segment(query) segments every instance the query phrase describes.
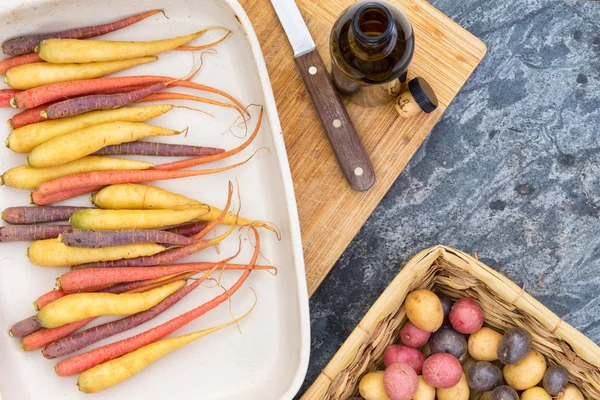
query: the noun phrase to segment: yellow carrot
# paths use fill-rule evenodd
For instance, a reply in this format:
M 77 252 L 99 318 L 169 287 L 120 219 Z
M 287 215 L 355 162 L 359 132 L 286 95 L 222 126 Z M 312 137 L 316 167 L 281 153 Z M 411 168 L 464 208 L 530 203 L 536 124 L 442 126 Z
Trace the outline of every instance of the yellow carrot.
M 126 170 L 142 170 L 154 167 L 151 163 L 141 161 L 98 156 L 89 156 L 55 167 L 41 168 L 37 168 L 27 165 L 17 166 L 5 172 L 0 178 L 0 185 L 22 189 L 34 189 L 41 184 L 45 182 L 65 176 L 88 172 L 103 171 Z
M 111 316 L 129 315 L 144 311 L 154 306 L 178 290 L 185 286 L 185 280 L 178 280 L 148 291 L 134 294 L 126 293 L 121 294 L 103 293 L 98 292 L 69 294 L 49 304 L 39 311 L 36 318 L 44 328 L 54 328 L 88 318 L 106 315 Z
M 78 210 L 86 212 L 74 212 L 70 219 L 70 224 L 75 228 L 91 230 L 149 229 L 151 229 L 182 224 L 196 219 L 208 212 L 207 207 L 191 207 L 184 210 L 128 210 L 124 209 L 118 210 L 104 210 L 92 209 Z
M 30 165 L 36 167 L 51 167 L 61 165 L 78 159 L 93 153 L 108 145 L 134 141 L 146 137 L 175 135 L 181 133 L 180 131 L 158 127 L 142 123 L 120 122 L 113 122 L 93 126 L 57 137 L 34 148 L 26 159 Z
M 214 207 L 186 197 L 157 187 L 140 184 L 116 184 L 107 187 L 92 195 L 92 202 L 97 206 L 104 209 L 156 210 L 165 209 L 177 210 L 186 209 L 190 207 L 203 207 L 209 211 L 194 218 L 199 221 L 214 221 L 222 213 L 221 209 Z M 247 218 L 239 217 L 234 214 L 228 213 L 220 223 L 227 225 L 266 227 L 265 223 L 258 221 L 254 221 Z
M 69 247 L 58 241 L 58 239 L 48 239 L 33 242 L 26 253 L 33 264 L 46 267 L 61 267 L 70 266 L 99 261 L 106 261 L 135 258 L 142 256 L 150 256 L 164 251 L 165 247 L 158 244 L 151 243 L 130 245 L 114 246 L 101 248 L 83 248 Z
M 80 391 L 84 393 L 96 393 L 109 388 L 122 382 L 138 373 L 156 361 L 170 353 L 194 341 L 226 327 L 237 323 L 248 315 L 252 309 L 241 317 L 226 323 L 207 329 L 195 332 L 182 336 L 160 340 L 142 347 L 120 357 L 95 366 L 80 374 L 77 384 Z
M 46 121 L 25 126 L 17 129 L 12 132 L 6 141 L 6 146 L 13 151 L 19 153 L 28 153 L 36 147 L 54 138 L 65 134 L 92 126 L 112 122 L 142 122 L 160 116 L 172 110 L 174 106 L 169 104 L 157 104 L 155 105 L 139 107 L 129 107 L 112 110 L 95 111 L 72 117 Z
M 65 64 L 56 64 L 44 62 L 26 64 L 14 67 L 7 71 L 4 79 L 6 84 L 12 88 L 25 90 L 50 84 L 69 81 L 98 78 L 110 74 L 144 64 L 158 60 L 156 56 L 150 56 L 125 60 L 77 64 L 73 63 Z
M 168 39 L 145 42 L 121 42 L 101 40 L 57 39 L 49 39 L 42 41 L 36 49 L 42 59 L 49 62 L 56 63 L 77 63 L 122 60 L 158 54 L 167 51 L 172 50 L 193 40 L 204 34 L 208 30 L 203 30 L 186 36 L 184 36 Z

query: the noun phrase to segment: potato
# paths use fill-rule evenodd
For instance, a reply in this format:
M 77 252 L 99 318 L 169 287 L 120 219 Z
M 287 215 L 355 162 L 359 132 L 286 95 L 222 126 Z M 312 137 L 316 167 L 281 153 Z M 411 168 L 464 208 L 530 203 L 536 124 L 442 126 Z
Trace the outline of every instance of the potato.
M 417 290 L 408 294 L 405 303 L 405 308 L 408 319 L 416 326 L 421 329 L 428 332 L 433 332 L 437 330 L 442 326 L 444 318 L 443 309 L 439 298 L 432 292 L 428 290 Z
M 521 394 L 521 400 L 552 400 L 552 396 L 546 392 L 543 388 L 539 387 L 534 387 L 529 389 L 528 389 Z
M 429 357 L 431 355 L 431 351 L 429 342 L 427 342 L 424 346 L 420 348 L 420 350 L 423 354 L 425 358 Z
M 470 395 L 470 391 L 465 374 L 463 373 L 460 380 L 458 384 L 450 388 L 436 388 L 437 400 L 469 400 Z
M 542 381 L 543 378 L 546 371 L 546 361 L 544 356 L 540 353 L 532 349 L 527 356 L 519 363 L 515 365 L 506 365 L 504 368 L 504 377 L 508 385 L 517 390 L 525 390 L 535 386 Z
M 423 365 L 423 376 L 428 384 L 437 388 L 450 388 L 458 384 L 463 374 L 462 367 L 459 361 L 452 355 L 445 353 L 439 353 L 432 355 L 426 359 Z
M 556 396 L 556 400 L 585 400 L 584 396 L 583 395 L 579 389 L 573 385 L 568 385 L 563 393 L 557 397 Z
M 477 400 L 491 400 L 492 391 L 488 392 L 485 392 L 481 394 L 481 397 Z
M 470 357 L 467 358 L 467 359 L 462 365 L 463 372 L 468 376 L 468 372 L 471 367 L 478 361 Z
M 464 334 L 471 334 L 476 332 L 483 326 L 484 314 L 481 308 L 473 298 L 464 298 L 457 301 L 452 307 L 449 317 L 450 322 L 453 328 L 457 331 Z
M 396 363 L 405 363 L 411 366 L 417 375 L 422 374 L 422 368 L 425 358 L 421 352 L 417 349 L 401 345 L 390 345 L 384 352 L 384 363 L 386 367 Z
M 519 397 L 516 391 L 512 388 L 503 384 L 502 386 L 499 386 L 492 391 L 490 395 L 490 400 L 519 400 Z
M 449 316 L 451 309 L 454 304 L 454 300 L 448 296 L 444 294 L 437 294 L 440 301 L 442 305 L 444 316 L 444 322 L 449 322 Z
M 375 372 L 371 372 L 363 376 L 359 383 L 359 391 L 361 396 L 366 400 L 390 400 L 388 396 L 386 395 L 383 383 L 384 371 L 379 371 Z
M 416 348 L 423 346 L 427 343 L 431 335 L 431 333 L 423 330 L 417 327 L 411 322 L 407 321 L 403 326 L 400 331 L 400 337 L 401 341 L 404 345 L 409 347 Z
M 569 382 L 569 376 L 568 372 L 565 367 L 559 366 L 550 366 L 545 373 L 543 379 L 543 386 L 546 391 L 551 395 L 556 396 L 564 391 Z
M 422 376 L 418 376 L 418 385 L 417 390 L 414 395 L 412 400 L 435 400 L 436 390 L 433 386 L 429 385 Z
M 503 337 L 503 335 L 487 327 L 482 327 L 480 330 L 470 335 L 468 342 L 468 353 L 475 359 L 479 361 L 494 361 L 498 359 L 498 349 Z
M 504 364 L 509 365 L 517 364 L 527 356 L 531 350 L 532 346 L 532 337 L 524 328 L 513 328 L 505 333 L 499 346 L 497 355 L 499 360 Z
M 462 363 L 467 359 L 468 355 L 467 341 L 464 335 L 449 327 L 442 327 L 431 335 L 429 342 L 430 344 L 430 349 L 432 354 L 443 353 L 451 354 L 455 357 Z
M 476 391 L 484 392 L 493 390 L 496 387 L 501 385 L 503 376 L 501 369 L 486 361 L 477 361 L 469 370 L 467 376 L 467 380 L 470 388 Z
M 411 400 L 416 392 L 418 387 L 418 377 L 413 368 L 408 363 L 395 363 L 386 368 L 383 379 L 383 383 L 386 395 L 388 396 L 390 400 Z

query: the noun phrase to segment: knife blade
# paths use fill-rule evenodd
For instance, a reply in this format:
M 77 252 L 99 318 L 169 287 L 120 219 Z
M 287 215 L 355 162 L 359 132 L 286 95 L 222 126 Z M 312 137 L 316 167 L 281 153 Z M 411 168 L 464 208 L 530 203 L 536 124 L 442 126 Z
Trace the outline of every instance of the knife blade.
M 335 87 L 297 6 L 294 0 L 270 0 L 292 47 L 297 68 L 311 100 L 325 131 L 339 165 L 347 181 L 352 188 L 359 191 L 364 191 L 370 188 L 375 182 L 375 173 L 367 152 Z

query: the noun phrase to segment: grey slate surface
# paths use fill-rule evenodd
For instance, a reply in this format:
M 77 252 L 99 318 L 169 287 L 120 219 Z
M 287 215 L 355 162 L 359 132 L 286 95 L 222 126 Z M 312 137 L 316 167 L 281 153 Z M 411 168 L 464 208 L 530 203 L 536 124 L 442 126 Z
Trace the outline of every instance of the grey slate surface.
M 432 4 L 484 41 L 488 47 L 487 56 L 452 104 L 410 165 L 399 178 L 310 301 L 312 334 L 311 360 L 308 374 L 301 393 L 311 384 L 368 309 L 399 271 L 398 265 L 407 261 L 420 250 L 440 243 L 469 252 L 477 251 L 484 262 L 502 272 L 575 327 L 600 345 L 600 3 L 580 0 L 433 0 Z

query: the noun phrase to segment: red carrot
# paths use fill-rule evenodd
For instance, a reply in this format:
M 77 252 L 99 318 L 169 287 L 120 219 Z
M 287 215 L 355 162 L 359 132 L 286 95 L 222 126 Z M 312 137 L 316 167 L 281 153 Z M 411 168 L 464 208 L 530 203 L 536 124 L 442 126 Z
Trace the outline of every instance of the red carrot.
M 203 45 L 194 46 L 188 45 L 184 45 L 180 46 L 175 50 L 179 50 L 194 51 L 207 49 L 215 46 L 221 43 L 226 40 L 226 39 L 232 35 L 232 31 L 227 31 L 227 33 L 220 39 L 214 42 Z
M 33 351 L 44 347 L 55 341 L 65 337 L 66 336 L 71 334 L 89 323 L 95 319 L 95 317 L 90 318 L 63 325 L 55 328 L 45 329 L 47 328 L 36 330 L 36 331 L 25 336 L 21 340 L 21 346 L 24 351 Z
M 39 114 L 44 118 L 55 119 L 69 117 L 82 114 L 90 111 L 115 109 L 137 101 L 165 88 L 166 82 L 159 82 L 130 92 L 113 94 L 97 94 L 73 98 L 56 103 L 48 107 Z
M 165 76 L 133 76 L 129 77 L 123 77 L 103 78 L 65 82 L 47 85 L 17 93 L 11 100 L 11 106 L 21 109 L 32 108 L 50 102 L 87 94 L 96 93 L 106 90 L 117 88 L 148 85 L 160 82 L 172 82 L 170 86 L 179 86 L 207 92 L 222 96 L 231 101 L 243 110 L 244 106 L 236 99 L 228 93 L 212 87 L 196 83 Z
M 56 104 L 58 102 L 51 102 L 51 103 L 28 109 L 22 111 L 16 114 L 10 119 L 8 121 L 9 126 L 13 129 L 17 129 L 24 126 L 44 121 L 46 120 L 41 114 L 48 106 L 52 104 Z
M 94 186 L 90 187 L 83 187 L 71 190 L 67 190 L 62 192 L 53 193 L 48 195 L 40 195 L 37 191 L 33 191 L 31 195 L 31 203 L 37 205 L 42 206 L 51 204 L 66 200 L 80 195 L 98 191 L 104 188 L 106 186 Z
M 115 285 L 121 283 L 150 280 L 190 272 L 196 273 L 209 270 L 218 266 L 222 270 L 238 270 L 247 268 L 242 264 L 232 264 L 208 262 L 198 262 L 196 263 L 188 263 L 146 267 L 142 268 L 136 267 L 127 267 L 107 268 L 85 269 L 73 270 L 65 273 L 57 279 L 57 286 L 66 292 L 76 292 L 83 291 L 92 286 L 111 285 Z M 255 269 L 276 270 L 274 266 L 256 266 Z
M 4 74 L 11 68 L 21 65 L 28 64 L 36 62 L 43 62 L 43 61 L 36 52 L 13 57 L 0 61 L 0 74 Z
M 201 156 L 206 156 L 223 153 L 224 149 L 208 147 L 173 144 L 139 141 L 107 146 L 93 154 L 98 155 L 129 155 L 152 156 L 165 156 L 169 157 L 182 156 L 196 157 Z
M 34 206 L 19 206 L 15 207 L 9 207 L 2 212 L 2 219 L 6 222 L 12 224 L 35 224 L 62 221 L 67 221 L 75 211 L 80 210 L 87 209 L 90 207 L 57 206 L 36 207 Z
M 176 280 L 187 279 L 198 273 L 194 271 L 177 275 L 173 275 L 152 279 L 120 283 L 100 290 L 98 292 L 113 293 L 117 294 L 126 291 L 130 293 L 137 293 L 151 289 L 164 284 L 170 283 Z
M 239 146 L 231 150 L 218 154 L 202 157 L 198 157 L 180 161 L 157 165 L 154 169 L 169 171 L 177 170 L 224 159 L 239 153 L 249 146 L 257 136 L 261 126 L 263 114 L 263 107 L 261 106 L 258 120 L 254 131 L 250 137 L 243 143 Z
M 156 243 L 185 246 L 195 243 L 195 240 L 190 238 L 173 233 L 154 229 L 142 229 L 111 231 L 96 231 L 81 229 L 65 229 L 59 237 L 59 241 L 70 247 L 79 247 L 94 248 L 141 243 Z M 0 242 L 2 238 L 0 230 Z
M 70 225 L 12 225 L 10 226 L 0 227 L 0 242 L 30 241 L 56 238 L 61 234 L 70 229 Z
M 84 371 L 96 365 L 100 364 L 128 353 L 146 345 L 152 343 L 182 327 L 213 309 L 230 298 L 245 282 L 253 269 L 259 254 L 260 242 L 260 238 L 257 231 L 254 227 L 250 227 L 254 233 L 256 240 L 256 247 L 252 258 L 246 270 L 241 276 L 236 283 L 225 292 L 196 308 L 189 311 L 154 328 L 124 340 L 100 347 L 79 355 L 71 357 L 58 363 L 55 367 L 55 372 L 60 376 L 70 376 Z
M 60 290 L 54 289 L 40 296 L 34 303 L 34 308 L 38 311 L 45 306 L 53 301 L 57 300 L 57 299 L 66 295 L 66 293 L 62 290 Z
M 148 181 L 178 179 L 188 177 L 207 175 L 226 171 L 246 164 L 254 155 L 243 161 L 226 167 L 203 170 L 163 170 L 155 169 L 132 171 L 105 171 L 77 174 L 63 177 L 44 183 L 37 188 L 34 193 L 45 196 L 54 193 L 58 193 L 92 187 L 96 188 L 107 185 L 125 183 L 136 183 Z
M 10 102 L 11 98 L 12 98 L 21 90 L 7 89 L 4 89 L 0 90 L 0 108 L 4 108 L 11 107 Z
M 68 336 L 58 340 L 48 345 L 42 352 L 45 358 L 51 359 L 64 356 L 104 339 L 115 335 L 138 326 L 156 317 L 177 303 L 196 288 L 201 285 L 210 274 L 209 272 L 193 283 L 179 290 L 171 295 L 155 306 L 147 310 L 121 319 L 96 326 Z
M 15 56 L 33 52 L 36 46 L 42 41 L 50 38 L 73 39 L 86 39 L 99 36 L 118 30 L 122 29 L 160 12 L 165 12 L 162 10 L 152 10 L 107 24 L 77 28 L 59 32 L 46 33 L 26 35 L 8 40 L 2 44 L 2 49 L 5 54 Z
M 183 100 L 194 101 L 203 103 L 210 104 L 222 107 L 235 109 L 244 118 L 243 108 L 239 108 L 239 106 L 210 99 L 202 97 L 187 94 L 171 92 L 158 92 L 160 93 L 155 93 L 139 101 L 142 102 L 159 101 L 176 100 Z M 172 85 L 177 86 L 175 83 Z
M 198 233 L 204 229 L 208 224 L 207 222 L 194 222 L 196 223 L 187 224 L 171 228 L 165 230 L 168 232 L 175 233 L 180 235 L 189 237 L 194 235 Z

